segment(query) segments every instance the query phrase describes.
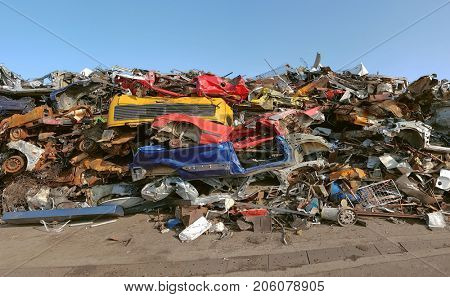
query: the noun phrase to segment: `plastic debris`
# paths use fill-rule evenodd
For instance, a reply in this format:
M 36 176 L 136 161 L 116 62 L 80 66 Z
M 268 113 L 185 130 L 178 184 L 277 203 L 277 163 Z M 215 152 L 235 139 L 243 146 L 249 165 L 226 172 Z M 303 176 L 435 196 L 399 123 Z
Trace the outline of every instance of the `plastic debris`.
M 446 227 L 446 223 L 445 218 L 442 212 L 435 212 L 431 213 L 428 213 L 427 216 L 427 223 L 429 228 L 444 228 Z
M 199 237 L 201 235 L 210 229 L 212 225 L 212 223 L 208 221 L 205 217 L 200 217 L 199 219 L 194 222 L 185 229 L 179 234 L 179 239 L 184 242 L 185 241 L 192 241 Z

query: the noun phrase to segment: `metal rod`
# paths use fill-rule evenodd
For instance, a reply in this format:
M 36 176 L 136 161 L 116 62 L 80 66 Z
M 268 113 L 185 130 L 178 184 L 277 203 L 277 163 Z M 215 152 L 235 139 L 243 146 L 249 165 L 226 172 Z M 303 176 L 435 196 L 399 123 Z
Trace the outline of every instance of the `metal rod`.
M 280 80 L 284 82 L 291 92 L 293 92 L 292 88 L 289 85 L 282 77 L 278 74 L 277 73 L 275 70 L 270 64 L 267 60 L 268 59 L 264 59 L 264 60 L 271 69 Z

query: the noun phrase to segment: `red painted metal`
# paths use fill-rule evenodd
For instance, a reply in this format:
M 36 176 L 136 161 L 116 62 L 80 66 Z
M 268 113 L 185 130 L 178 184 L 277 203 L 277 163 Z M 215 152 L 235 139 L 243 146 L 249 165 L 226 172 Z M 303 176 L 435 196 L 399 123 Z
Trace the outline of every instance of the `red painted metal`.
M 220 77 L 210 74 L 204 74 L 195 78 L 197 91 L 197 95 L 199 96 L 220 97 L 225 99 L 228 103 L 235 104 L 239 103 L 246 99 L 249 93 L 249 89 L 245 86 L 245 80 L 240 76 L 236 77 L 230 82 Z
M 183 122 L 190 123 L 198 127 L 201 131 L 200 140 L 200 144 L 204 144 L 217 143 L 229 141 L 233 142 L 233 147 L 237 150 L 242 150 L 255 147 L 265 142 L 270 141 L 277 135 L 285 135 L 289 133 L 286 127 L 279 121 L 291 116 L 295 117 L 303 115 L 313 116 L 320 111 L 320 107 L 310 109 L 305 111 L 293 109 L 281 112 L 266 113 L 259 117 L 251 120 L 241 125 L 234 127 L 227 126 L 197 117 L 178 113 L 169 114 L 157 117 L 152 124 L 152 128 L 157 129 L 161 129 L 171 122 Z

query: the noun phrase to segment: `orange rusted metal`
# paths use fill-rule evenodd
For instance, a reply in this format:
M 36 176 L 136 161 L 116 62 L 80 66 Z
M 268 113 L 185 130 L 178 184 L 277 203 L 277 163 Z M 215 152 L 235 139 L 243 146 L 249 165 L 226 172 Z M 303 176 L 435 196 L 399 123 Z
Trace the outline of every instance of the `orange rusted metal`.
M 38 124 L 38 121 L 45 117 L 51 117 L 53 116 L 53 112 L 51 108 L 45 105 L 34 108 L 32 111 L 23 115 L 19 115 L 19 114 L 14 115 L 9 118 L 9 123 L 8 127 L 10 128 L 26 126 L 24 127 L 32 127 L 37 124 Z

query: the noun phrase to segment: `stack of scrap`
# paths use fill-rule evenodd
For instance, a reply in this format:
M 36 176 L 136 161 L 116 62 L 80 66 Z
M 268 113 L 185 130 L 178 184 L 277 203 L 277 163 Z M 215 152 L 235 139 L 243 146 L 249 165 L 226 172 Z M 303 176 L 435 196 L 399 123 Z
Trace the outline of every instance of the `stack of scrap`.
M 205 232 L 219 232 L 224 239 L 230 231 L 247 230 L 266 232 L 296 230 L 312 226 L 320 222 L 349 226 L 366 217 L 397 218 L 424 220 L 429 227 L 443 227 L 449 214 L 450 188 L 450 83 L 433 75 L 424 76 L 411 83 L 404 78 L 369 74 L 363 64 L 342 73 L 320 65 L 320 58 L 313 68 L 282 66 L 252 78 L 228 78 L 197 70 L 164 74 L 157 71 L 116 67 L 109 69 L 84 70 L 80 73 L 56 71 L 35 80 L 26 80 L 4 66 L 0 66 L 0 170 L 3 222 L 14 224 L 49 222 L 159 212 L 156 223 L 162 232 L 175 228 L 181 241 L 193 240 Z

